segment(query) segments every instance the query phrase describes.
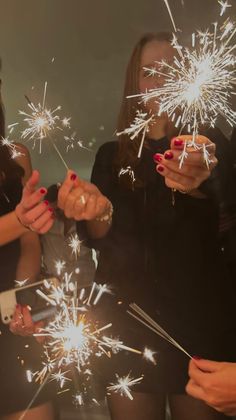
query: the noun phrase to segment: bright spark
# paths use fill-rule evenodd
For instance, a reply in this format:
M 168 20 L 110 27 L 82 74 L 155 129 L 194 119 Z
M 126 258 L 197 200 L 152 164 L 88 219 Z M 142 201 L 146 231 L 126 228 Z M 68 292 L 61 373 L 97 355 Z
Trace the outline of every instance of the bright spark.
M 121 396 L 125 396 L 129 398 L 131 400 L 133 400 L 133 397 L 130 391 L 130 388 L 135 385 L 140 383 L 143 379 L 143 377 L 140 377 L 136 379 L 134 379 L 130 376 L 130 372 L 128 375 L 124 377 L 120 377 L 117 375 L 116 374 L 117 379 L 117 383 L 111 383 L 111 385 L 106 389 L 110 392 L 120 393 Z

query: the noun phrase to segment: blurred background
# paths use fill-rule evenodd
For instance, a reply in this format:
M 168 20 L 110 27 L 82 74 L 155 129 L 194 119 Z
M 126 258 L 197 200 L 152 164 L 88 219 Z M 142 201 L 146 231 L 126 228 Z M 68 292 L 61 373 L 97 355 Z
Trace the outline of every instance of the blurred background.
M 147 31 L 172 31 L 172 26 L 163 0 L 98 0 L 0 0 L 0 54 L 3 64 L 1 77 L 3 82 L 2 92 L 6 110 L 7 124 L 20 120 L 18 110 L 27 110 L 26 94 L 35 103 L 42 102 L 44 83 L 48 81 L 47 106 L 52 109 L 60 105 L 62 106 L 61 116 L 71 117 L 71 130 L 76 132 L 76 137 L 86 145 L 93 143 L 92 152 L 78 148 L 65 154 L 65 147 L 63 136 L 58 132 L 56 143 L 63 154 L 68 165 L 85 178 L 89 178 L 96 151 L 101 144 L 112 139 L 116 128 L 116 122 L 122 95 L 125 69 L 134 44 Z M 188 40 L 195 29 L 206 28 L 219 17 L 220 6 L 217 0 L 169 0 L 176 24 L 183 32 L 182 36 Z M 33 166 L 41 171 L 43 183 L 47 185 L 62 179 L 65 174 L 65 169 L 50 143 L 45 141 L 40 155 L 38 146 L 32 151 L 32 142 L 27 144 L 32 156 Z M 15 128 L 13 139 L 19 141 L 22 125 Z M 230 10 L 231 14 L 235 12 L 236 4 Z

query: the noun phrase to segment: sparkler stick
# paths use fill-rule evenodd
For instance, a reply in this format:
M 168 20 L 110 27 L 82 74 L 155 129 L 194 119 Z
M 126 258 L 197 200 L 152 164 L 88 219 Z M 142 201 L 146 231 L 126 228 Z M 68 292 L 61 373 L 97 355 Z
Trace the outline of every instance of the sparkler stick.
M 191 359 L 192 357 L 181 345 L 168 334 L 165 330 L 146 313 L 136 304 L 134 303 L 129 305 L 132 311 L 128 310 L 127 312 L 134 318 L 154 332 L 184 353 Z
M 174 20 L 173 15 L 170 8 L 168 0 L 164 0 L 164 2 L 168 11 L 173 27 L 175 32 L 177 32 L 177 30 Z

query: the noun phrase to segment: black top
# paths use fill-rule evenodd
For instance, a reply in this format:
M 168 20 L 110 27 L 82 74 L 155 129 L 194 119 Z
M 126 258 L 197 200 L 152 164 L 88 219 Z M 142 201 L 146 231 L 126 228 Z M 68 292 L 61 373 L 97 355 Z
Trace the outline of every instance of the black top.
M 0 247 L 0 291 L 6 290 L 10 288 L 14 287 L 14 282 L 18 260 L 20 255 L 20 240 L 18 239 Z M 14 210 L 16 206 L 19 202 L 21 198 L 22 190 L 22 186 L 20 178 L 12 178 L 0 186 L 0 217 Z
M 107 236 L 98 242 L 100 257 L 96 280 L 114 285 L 118 296 L 130 302 L 137 302 L 170 331 L 178 331 L 179 340 L 182 334 L 190 339 L 193 334 L 197 337 L 204 328 L 205 336 L 234 325 L 234 317 L 231 312 L 235 297 L 235 291 L 225 266 L 219 239 L 219 214 L 220 206 L 226 208 L 232 205 L 229 180 L 230 176 L 229 166 L 222 158 L 230 157 L 227 141 L 218 130 L 211 130 L 207 136 L 217 144 L 217 155 L 220 163 L 209 180 L 202 187 L 207 195 L 207 199 L 197 199 L 185 194 L 175 192 L 175 205 L 172 204 L 172 191 L 165 186 L 164 178 L 157 173 L 153 159 L 154 153 L 162 153 L 170 147 L 167 137 L 159 140 L 148 140 L 149 148 L 144 148 L 140 166 L 145 170 L 146 186 L 133 191 L 121 188 L 118 178 L 114 173 L 112 166 L 118 143 L 110 142 L 102 145 L 97 154 L 92 174 L 92 181 L 111 201 L 114 207 L 113 222 L 111 229 Z

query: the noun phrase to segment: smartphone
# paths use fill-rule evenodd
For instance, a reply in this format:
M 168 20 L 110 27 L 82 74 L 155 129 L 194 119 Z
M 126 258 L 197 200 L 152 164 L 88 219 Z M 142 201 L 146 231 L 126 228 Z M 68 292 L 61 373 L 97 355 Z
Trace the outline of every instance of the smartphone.
M 9 324 L 11 321 L 15 311 L 16 304 L 26 305 L 30 308 L 33 322 L 35 322 L 49 318 L 55 314 L 57 310 L 56 306 L 51 306 L 48 302 L 39 295 L 38 296 L 37 290 L 39 289 L 47 294 L 44 280 L 21 287 L 12 289 L 0 293 L 0 303 L 1 319 L 4 324 Z M 59 282 L 57 278 L 49 278 L 46 282 L 52 283 L 57 286 Z

